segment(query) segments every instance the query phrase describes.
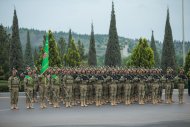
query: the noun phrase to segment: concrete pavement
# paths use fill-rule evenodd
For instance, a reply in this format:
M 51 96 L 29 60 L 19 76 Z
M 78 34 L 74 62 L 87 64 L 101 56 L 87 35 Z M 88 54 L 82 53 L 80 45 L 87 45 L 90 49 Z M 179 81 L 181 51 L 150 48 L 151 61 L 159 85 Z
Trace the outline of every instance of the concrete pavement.
M 50 106 L 46 109 L 40 109 L 39 105 L 38 103 L 34 104 L 35 109 L 28 110 L 25 106 L 25 100 L 24 93 L 20 93 L 19 102 L 19 110 L 10 110 L 9 107 L 10 100 L 9 97 L 9 93 L 0 93 L 0 127 L 29 127 L 33 126 L 56 127 L 105 127 L 109 126 L 114 127 L 135 127 L 133 126 L 142 127 L 170 127 L 168 126 L 175 127 L 190 127 L 190 98 L 187 93 L 187 89 L 184 96 L 185 104 L 178 104 L 178 94 L 176 89 L 174 92 L 174 99 L 175 103 L 171 104 L 159 104 L 155 105 L 149 104 L 142 105 L 134 104 L 129 106 L 123 105 L 125 104 L 120 104 L 116 106 L 104 105 L 100 107 L 96 107 L 95 105 L 91 105 L 86 107 L 75 106 L 71 108 L 65 108 L 62 104 L 60 108 L 56 109 Z

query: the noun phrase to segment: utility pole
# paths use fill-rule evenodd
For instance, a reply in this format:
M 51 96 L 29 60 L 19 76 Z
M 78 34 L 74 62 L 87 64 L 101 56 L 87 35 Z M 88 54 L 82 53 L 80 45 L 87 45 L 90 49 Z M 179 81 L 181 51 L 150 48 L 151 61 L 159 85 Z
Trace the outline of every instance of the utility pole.
M 185 41 L 184 28 L 184 0 L 182 0 L 182 37 L 183 41 L 182 39 L 183 47 L 183 65 L 185 65 Z

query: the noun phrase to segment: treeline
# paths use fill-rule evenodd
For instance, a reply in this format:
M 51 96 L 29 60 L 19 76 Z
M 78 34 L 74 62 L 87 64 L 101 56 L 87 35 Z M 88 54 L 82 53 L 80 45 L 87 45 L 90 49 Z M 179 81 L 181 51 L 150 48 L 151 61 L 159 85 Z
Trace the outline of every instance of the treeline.
M 45 43 L 45 35 L 48 34 L 49 42 L 49 60 L 50 66 L 66 67 L 85 66 L 95 66 L 99 65 L 112 66 L 143 67 L 145 68 L 160 67 L 163 69 L 164 73 L 168 67 L 170 67 L 177 71 L 177 69 L 183 65 L 182 48 L 182 42 L 173 40 L 172 29 L 170 24 L 169 9 L 167 11 L 166 22 L 165 27 L 165 31 L 163 43 L 155 40 L 153 30 L 152 33 L 151 40 L 150 41 L 145 38 L 135 39 L 131 39 L 118 36 L 117 32 L 115 11 L 114 8 L 114 3 L 112 2 L 111 18 L 110 23 L 109 31 L 108 35 L 96 34 L 92 23 L 91 27 L 91 31 L 89 31 L 89 35 L 84 35 L 75 33 L 70 29 L 68 33 L 64 32 L 41 31 L 33 29 L 21 28 L 19 30 L 19 25 L 16 10 L 14 10 L 13 20 L 13 24 L 11 28 L 0 26 L 0 45 L 2 50 L 0 52 L 0 75 L 4 74 L 4 76 L 10 75 L 11 70 L 14 66 L 19 72 L 23 72 L 25 67 L 28 66 L 40 68 L 42 60 L 44 56 L 43 48 Z M 121 50 L 123 49 L 126 44 L 129 46 L 128 52 L 131 54 L 126 58 L 122 58 Z M 190 54 L 188 52 L 190 48 L 190 42 L 186 42 L 185 46 L 186 48 L 186 53 Z M 185 68 L 187 72 L 189 65 L 186 61 Z M 189 54 L 186 58 L 187 62 L 189 58 Z

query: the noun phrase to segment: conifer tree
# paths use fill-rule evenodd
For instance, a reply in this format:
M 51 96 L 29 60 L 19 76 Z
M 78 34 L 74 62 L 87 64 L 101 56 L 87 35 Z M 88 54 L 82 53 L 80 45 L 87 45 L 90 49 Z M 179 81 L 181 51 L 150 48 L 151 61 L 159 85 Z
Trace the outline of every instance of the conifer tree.
M 156 46 L 154 38 L 154 34 L 152 30 L 151 42 L 150 45 L 154 53 L 154 55 L 155 67 L 159 67 L 160 65 L 160 61 L 159 57 Z
M 69 31 L 68 43 L 67 50 L 68 53 L 68 49 L 71 48 L 71 43 L 73 38 L 72 37 L 71 28 Z
M 32 50 L 30 40 L 30 35 L 28 30 L 27 32 L 27 41 L 25 50 L 24 59 L 25 66 L 33 66 L 34 65 L 32 57 Z
M 84 53 L 85 51 L 83 43 L 80 41 L 80 38 L 78 41 L 78 48 L 81 60 L 81 61 L 84 60 Z
M 7 33 L 3 26 L 1 24 L 0 27 L 0 48 L 1 46 L 0 55 L 0 66 L 3 72 L 3 76 L 4 75 L 6 74 L 8 77 L 9 67 L 9 59 L 10 43 L 10 37 Z
M 37 66 L 38 66 L 39 55 L 37 49 L 35 48 L 33 57 L 34 65 Z
M 170 67 L 175 71 L 176 71 L 176 59 L 174 47 L 173 40 L 171 25 L 170 24 L 169 9 L 167 11 L 167 16 L 165 28 L 165 32 L 162 51 L 161 63 L 161 67 L 163 70 L 163 72 L 166 72 L 166 70 L 169 66 Z
M 80 60 L 80 55 L 78 50 L 73 39 L 72 40 L 70 46 L 69 50 L 68 48 L 68 53 L 64 55 L 65 62 L 66 66 L 75 67 L 75 66 L 79 66 L 81 61 L 80 62 L 81 58 Z
M 23 69 L 23 57 L 22 48 L 20 40 L 19 31 L 18 20 L 16 12 L 16 10 L 14 10 L 13 22 L 12 29 L 12 37 L 10 45 L 10 71 L 11 71 L 13 67 L 17 69 L 18 71 L 22 71 Z
M 144 39 L 140 38 L 139 41 L 139 42 L 135 48 L 134 49 L 131 56 L 131 63 L 127 63 L 131 66 L 140 67 L 150 68 L 153 67 L 154 63 L 154 55 L 153 51 L 149 45 L 148 44 L 146 39 Z
M 61 37 L 58 42 L 58 44 L 60 52 L 61 64 L 64 64 L 64 56 L 66 52 L 67 49 L 67 45 L 64 38 L 62 37 Z
M 58 47 L 57 44 L 57 42 L 56 42 L 53 34 L 50 30 L 48 34 L 49 44 L 49 66 L 52 67 L 56 66 L 59 67 L 61 66 L 61 60 Z
M 88 60 L 88 65 L 91 66 L 96 66 L 97 64 L 96 52 L 95 43 L 94 33 L 93 24 L 91 26 L 91 30 L 90 43 L 89 47 Z
M 108 66 L 120 66 L 121 64 L 121 56 L 119 42 L 117 32 L 116 23 L 115 14 L 114 7 L 114 3 L 112 2 L 111 20 L 110 22 L 109 35 L 107 46 L 105 57 L 105 65 Z

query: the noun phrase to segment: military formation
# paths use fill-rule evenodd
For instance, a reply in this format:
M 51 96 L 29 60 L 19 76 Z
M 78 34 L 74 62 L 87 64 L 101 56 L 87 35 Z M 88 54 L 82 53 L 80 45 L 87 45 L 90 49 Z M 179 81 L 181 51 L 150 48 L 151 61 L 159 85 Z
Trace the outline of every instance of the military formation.
M 174 75 L 174 71 L 169 67 L 164 75 L 161 69 L 149 69 L 135 68 L 99 67 L 83 68 L 85 67 L 77 68 L 64 68 L 62 69 L 57 67 L 49 68 L 46 72 L 42 74 L 38 74 L 37 69 L 33 68 L 27 67 L 24 76 L 23 82 L 26 99 L 26 108 L 30 109 L 34 108 L 33 103 L 39 102 L 41 108 L 47 108 L 47 106 L 52 106 L 58 109 L 62 103 L 66 107 L 70 107 L 74 106 L 79 105 L 83 107 L 94 104 L 97 106 L 105 105 L 106 104 L 110 104 L 114 106 L 120 103 L 123 103 L 127 105 L 137 103 L 141 105 L 149 103 L 156 104 L 161 103 L 165 103 L 169 104 L 173 103 L 173 94 L 174 84 L 176 84 L 178 89 L 178 93 L 179 103 L 182 104 L 184 100 L 183 99 L 185 83 L 187 82 L 187 78 L 185 74 L 183 69 L 180 69 L 178 73 Z M 16 69 L 12 69 L 12 74 L 8 81 L 9 81 L 9 85 L 11 102 L 11 109 L 18 109 L 18 96 L 19 90 L 21 86 L 21 82 Z M 165 91 L 165 99 L 163 100 L 163 95 L 163 91 Z

